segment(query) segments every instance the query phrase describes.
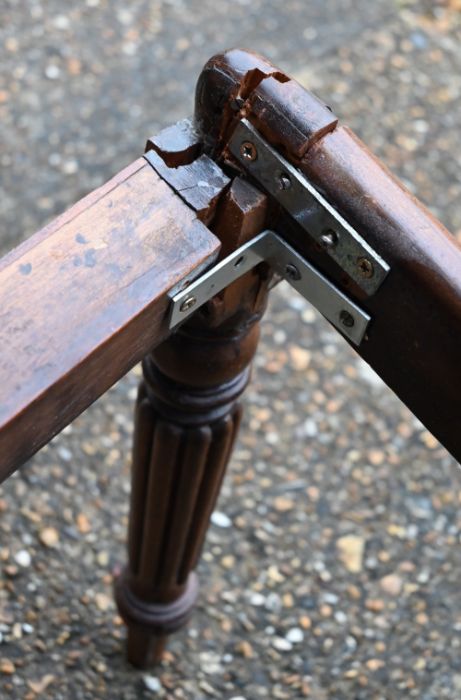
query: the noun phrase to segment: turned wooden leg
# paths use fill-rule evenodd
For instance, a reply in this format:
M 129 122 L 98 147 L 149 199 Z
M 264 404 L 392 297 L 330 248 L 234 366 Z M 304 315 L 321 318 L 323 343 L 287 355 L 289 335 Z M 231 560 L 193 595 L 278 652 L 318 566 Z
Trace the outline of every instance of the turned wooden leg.
M 210 517 L 216 501 L 240 422 L 241 408 L 237 401 L 248 382 L 251 360 L 258 340 L 258 323 L 253 323 L 237 336 L 228 332 L 221 336 L 215 331 L 181 331 L 167 341 L 143 362 L 144 376 L 137 399 L 129 538 L 129 564 L 116 583 L 116 598 L 120 612 L 128 626 L 128 659 L 136 666 L 144 667 L 158 659 L 163 650 L 165 636 L 181 627 L 189 617 L 197 597 L 198 583 L 194 570 L 202 547 Z
M 130 520 L 128 542 L 128 565 L 116 582 L 116 599 L 120 613 L 128 626 L 128 658 L 136 666 L 145 667 L 160 658 L 166 636 L 183 625 L 190 616 L 198 594 L 198 582 L 194 572 L 239 426 L 241 411 L 238 399 L 249 380 L 250 366 L 259 339 L 259 321 L 265 309 L 271 278 L 270 270 L 263 264 L 246 274 L 213 299 L 145 359 L 143 365 L 144 378 L 140 387 L 136 408 Z M 267 214 L 267 198 L 247 183 L 236 177 L 214 215 L 214 225 L 221 235 L 223 256 L 263 230 Z

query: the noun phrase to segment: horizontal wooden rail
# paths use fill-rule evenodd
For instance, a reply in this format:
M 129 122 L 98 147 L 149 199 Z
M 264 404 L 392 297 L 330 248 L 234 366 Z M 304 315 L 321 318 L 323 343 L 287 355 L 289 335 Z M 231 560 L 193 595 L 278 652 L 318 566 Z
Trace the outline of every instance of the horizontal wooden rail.
M 220 242 L 143 159 L 138 159 L 103 186 L 89 195 L 0 261 L 0 480 L 4 479 L 92 403 L 154 347 L 168 335 L 166 312 L 168 303 L 167 292 L 186 275 L 195 276 L 217 256 Z

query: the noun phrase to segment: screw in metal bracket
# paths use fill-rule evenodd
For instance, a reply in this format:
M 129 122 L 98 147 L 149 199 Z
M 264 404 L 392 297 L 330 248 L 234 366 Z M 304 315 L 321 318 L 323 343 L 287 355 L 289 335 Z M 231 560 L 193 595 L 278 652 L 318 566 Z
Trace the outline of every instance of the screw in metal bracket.
M 355 322 L 355 320 L 353 316 L 346 310 L 342 310 L 340 313 L 340 321 L 345 327 L 350 328 L 354 326 Z
M 278 181 L 278 185 L 280 190 L 287 190 L 291 188 L 292 184 L 290 179 L 289 176 L 284 173 L 283 173 L 279 176 Z
M 197 301 L 196 297 L 192 296 L 188 296 L 182 303 L 180 307 L 180 312 L 185 312 L 192 308 L 196 303 Z
M 244 141 L 240 147 L 240 153 L 243 159 L 251 162 L 257 160 L 257 150 L 255 146 L 252 142 L 248 141 Z
M 390 267 L 359 233 L 325 198 L 308 177 L 289 162 L 271 145 L 267 143 L 254 125 L 242 115 L 227 145 L 230 152 L 240 164 L 243 170 L 256 180 L 307 233 L 326 254 L 332 257 L 340 268 L 369 296 L 375 293 L 389 272 Z M 363 257 L 373 263 L 373 275 L 367 278 L 369 271 L 362 272 L 357 263 L 358 257 Z M 291 182 L 289 189 L 283 189 L 286 183 L 280 181 L 283 176 L 287 176 Z M 258 156 L 255 162 L 250 162 L 254 155 Z
M 363 257 L 359 257 L 357 260 L 357 265 L 361 275 L 365 278 L 369 278 L 373 277 L 374 273 L 374 267 L 371 261 L 367 258 Z
M 299 280 L 301 279 L 301 275 L 297 267 L 292 263 L 288 263 L 285 268 L 285 273 L 288 278 L 293 281 Z
M 361 344 L 371 318 L 365 311 L 358 306 L 287 243 L 273 231 L 266 230 L 241 246 L 193 281 L 183 290 L 181 285 L 169 294 L 172 301 L 170 320 L 170 329 L 174 328 L 214 296 L 244 274 L 264 261 L 274 269 L 276 275 L 286 280 L 307 299 L 311 301 L 328 320 L 347 338 L 356 345 Z
M 327 249 L 332 248 L 336 246 L 338 242 L 338 235 L 333 229 L 327 229 L 321 236 L 320 241 L 322 246 Z

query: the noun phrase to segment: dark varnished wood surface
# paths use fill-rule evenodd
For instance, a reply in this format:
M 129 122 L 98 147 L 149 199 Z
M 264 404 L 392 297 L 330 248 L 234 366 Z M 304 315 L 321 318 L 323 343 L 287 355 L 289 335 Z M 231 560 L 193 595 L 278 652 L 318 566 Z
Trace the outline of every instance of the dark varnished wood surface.
M 196 276 L 218 253 L 220 245 L 218 240 L 143 159 L 139 159 L 0 261 L 0 479 L 5 478 L 111 386 L 150 350 L 168 335 L 166 314 L 168 289 L 189 274 Z
M 212 299 L 143 361 L 144 376 L 136 407 L 127 567 L 116 583 L 116 598 L 120 614 L 128 625 L 128 659 L 137 666 L 144 667 L 160 658 L 165 636 L 182 626 L 191 614 L 197 594 L 197 580 L 194 572 L 240 422 L 241 408 L 238 400 L 250 377 L 250 365 L 259 337 L 259 321 L 266 307 L 270 278 L 267 266 L 262 264 L 236 281 Z M 196 134 L 190 122 L 181 122 L 149 140 L 147 157 L 171 187 L 219 236 L 222 246 L 220 255 L 226 254 L 265 229 L 268 213 L 267 197 L 245 180 L 236 177 L 231 183 L 214 162 L 200 154 L 200 144 L 195 145 Z
M 209 151 L 216 157 L 233 162 L 226 145 L 237 121 L 243 116 L 250 120 L 272 145 L 310 178 L 327 198 L 383 257 L 391 267 L 388 277 L 375 295 L 367 299 L 326 253 L 312 243 L 304 232 L 284 220 L 283 233 L 297 249 L 362 305 L 372 317 L 369 335 L 357 351 L 461 463 L 461 440 L 459 434 L 459 418 L 461 405 L 461 249 L 449 232 L 403 186 L 348 129 L 340 126 L 331 111 L 297 83 L 261 57 L 243 50 L 233 50 L 214 57 L 206 65 L 197 84 L 196 103 L 197 121 L 204 133 Z
M 391 266 L 391 272 L 381 290 L 374 296 L 361 302 L 373 318 L 368 339 L 357 351 L 461 463 L 461 441 L 459 431 L 459 417 L 461 410 L 461 251 L 456 241 L 433 215 L 400 184 L 347 128 L 340 128 L 313 147 L 303 168 L 346 215 L 351 223 L 360 231 L 365 231 L 367 239 Z

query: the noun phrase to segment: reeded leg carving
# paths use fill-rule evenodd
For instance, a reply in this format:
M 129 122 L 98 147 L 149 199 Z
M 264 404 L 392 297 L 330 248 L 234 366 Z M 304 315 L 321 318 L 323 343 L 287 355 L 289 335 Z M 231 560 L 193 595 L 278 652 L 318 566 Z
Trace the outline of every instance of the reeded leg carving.
M 210 516 L 217 498 L 239 425 L 241 413 L 238 398 L 248 382 L 251 363 L 259 338 L 259 322 L 266 305 L 270 276 L 268 268 L 262 265 L 233 284 L 210 302 L 149 356 L 143 363 L 144 377 L 137 400 L 134 444 L 128 566 L 116 582 L 116 599 L 120 613 L 128 626 L 128 658 L 135 666 L 144 667 L 160 658 L 166 636 L 183 625 L 191 614 L 198 592 L 198 583 L 194 571 L 204 540 Z M 214 223 L 222 235 L 224 255 L 262 230 L 267 213 L 266 198 L 249 184 L 236 178 L 217 211 Z
M 144 667 L 161 657 L 165 636 L 181 627 L 187 620 L 193 608 L 198 592 L 197 578 L 194 572 L 240 422 L 241 408 L 237 400 L 248 382 L 250 361 L 259 335 L 256 324 L 239 337 L 204 338 L 201 334 L 180 333 L 169 340 L 144 362 L 144 379 L 140 387 L 136 409 L 129 544 L 129 565 L 116 583 L 116 597 L 120 612 L 128 626 L 128 658 L 134 665 Z

